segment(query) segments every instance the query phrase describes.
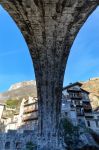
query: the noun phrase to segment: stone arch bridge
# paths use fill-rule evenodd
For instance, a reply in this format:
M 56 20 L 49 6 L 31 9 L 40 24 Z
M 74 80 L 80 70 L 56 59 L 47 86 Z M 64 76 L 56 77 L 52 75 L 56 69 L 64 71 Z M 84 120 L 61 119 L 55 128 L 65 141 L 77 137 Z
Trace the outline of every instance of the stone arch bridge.
M 13 18 L 23 34 L 30 51 L 31 57 L 33 61 L 35 73 L 37 84 L 37 89 L 39 101 L 39 125 L 38 129 L 39 136 L 41 140 L 42 145 L 48 146 L 50 150 L 55 150 L 58 144 L 59 148 L 59 124 L 60 120 L 61 98 L 62 90 L 64 74 L 66 64 L 71 47 L 75 38 L 81 27 L 84 23 L 88 17 L 95 9 L 99 5 L 99 0 L 0 0 L 0 3 L 7 11 Z M 52 142 L 56 140 L 58 142 Z M 46 149 L 48 148 L 44 148 L 44 150 Z

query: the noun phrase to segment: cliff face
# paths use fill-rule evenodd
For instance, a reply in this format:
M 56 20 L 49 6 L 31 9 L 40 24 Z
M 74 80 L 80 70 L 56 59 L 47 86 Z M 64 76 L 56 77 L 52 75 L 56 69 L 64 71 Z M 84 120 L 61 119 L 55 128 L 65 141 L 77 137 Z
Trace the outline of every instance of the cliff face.
M 89 96 L 93 110 L 98 109 L 99 111 L 99 78 L 93 78 L 88 81 L 83 83 L 83 84 L 82 88 L 88 91 L 89 92 L 90 92 Z
M 34 80 L 30 80 L 32 81 L 27 81 L 21 82 L 11 85 L 11 86 L 8 91 L 17 90 L 17 89 L 29 86 L 34 85 L 32 86 L 36 86 L 36 81 Z
M 0 93 L 0 103 L 5 103 L 7 107 L 7 109 L 3 112 L 3 116 L 6 117 L 13 117 L 14 113 L 18 113 L 19 111 L 21 102 L 23 98 L 28 98 L 29 96 L 36 97 L 37 97 L 36 82 L 37 81 L 33 81 L 34 80 L 30 81 L 26 81 L 18 83 L 11 85 L 12 86 L 8 89 L 9 90 L 3 93 Z
M 18 100 L 22 99 L 23 98 L 28 98 L 30 96 L 36 97 L 37 96 L 36 83 L 33 79 L 32 81 L 27 81 L 18 83 L 11 85 L 12 86 L 8 89 L 9 90 L 3 93 L 0 93 L 0 102 L 3 101 L 11 99 Z

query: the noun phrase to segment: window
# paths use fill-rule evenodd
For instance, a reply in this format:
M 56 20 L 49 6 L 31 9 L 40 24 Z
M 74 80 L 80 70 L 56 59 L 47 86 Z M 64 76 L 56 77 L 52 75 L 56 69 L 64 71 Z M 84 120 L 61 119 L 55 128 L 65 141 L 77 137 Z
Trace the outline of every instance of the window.
M 89 128 L 90 126 L 90 121 L 87 121 L 87 124 Z
M 96 122 L 96 127 L 99 127 L 99 121 L 97 119 Z
M 85 121 L 82 119 L 78 119 L 79 125 L 85 127 Z
M 30 141 L 31 142 L 27 142 L 26 147 L 27 150 L 36 150 L 37 148 L 37 146 Z
M 5 144 L 5 148 L 6 150 L 10 149 L 10 142 L 6 142 Z
M 76 106 L 77 105 L 80 105 L 80 101 L 76 100 L 78 101 L 75 101 Z
M 78 119 L 78 122 L 81 123 L 81 119 Z
M 21 150 L 21 142 L 17 142 L 16 144 L 16 148 L 17 150 Z
M 66 117 L 68 113 L 66 111 L 65 113 Z
M 38 109 L 38 103 L 35 104 L 35 109 Z

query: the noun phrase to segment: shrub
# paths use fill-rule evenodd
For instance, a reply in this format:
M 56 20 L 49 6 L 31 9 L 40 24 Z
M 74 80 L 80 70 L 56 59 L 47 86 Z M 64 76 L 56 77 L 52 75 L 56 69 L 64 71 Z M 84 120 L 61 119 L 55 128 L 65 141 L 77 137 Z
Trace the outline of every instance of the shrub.
M 26 150 L 37 150 L 37 146 L 30 141 L 30 143 L 29 141 L 26 145 Z
M 6 101 L 7 108 L 8 107 L 13 108 L 13 109 L 19 106 L 20 105 L 20 101 L 18 100 L 16 100 L 12 99 L 14 100 L 10 99 Z
M 70 150 L 71 150 L 77 146 L 78 145 L 76 145 L 79 139 L 79 127 L 75 127 L 67 118 L 62 120 L 63 131 L 64 141 L 67 145 L 69 149 Z

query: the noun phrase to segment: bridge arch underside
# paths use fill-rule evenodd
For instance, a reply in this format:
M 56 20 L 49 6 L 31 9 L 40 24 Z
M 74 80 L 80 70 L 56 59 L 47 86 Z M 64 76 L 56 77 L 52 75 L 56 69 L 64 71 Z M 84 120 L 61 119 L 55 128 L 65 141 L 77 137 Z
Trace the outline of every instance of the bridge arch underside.
M 64 74 L 65 69 L 67 60 L 69 55 L 70 49 L 75 38 L 80 29 L 90 14 L 95 10 L 99 3 L 99 0 L 55 0 L 13 0 L 15 1 L 9 0 L 0 0 L 1 5 L 3 6 L 12 17 L 15 21 L 19 27 L 25 39 L 30 51 L 31 57 L 33 61 L 36 78 L 37 84 L 37 89 L 39 101 L 38 100 L 39 106 L 39 119 L 38 134 L 41 140 L 41 145 L 45 144 L 45 150 L 49 150 L 46 147 L 48 146 L 50 150 L 55 150 L 55 148 L 59 147 L 60 142 L 59 141 L 59 125 L 60 121 L 61 101 L 62 90 Z

